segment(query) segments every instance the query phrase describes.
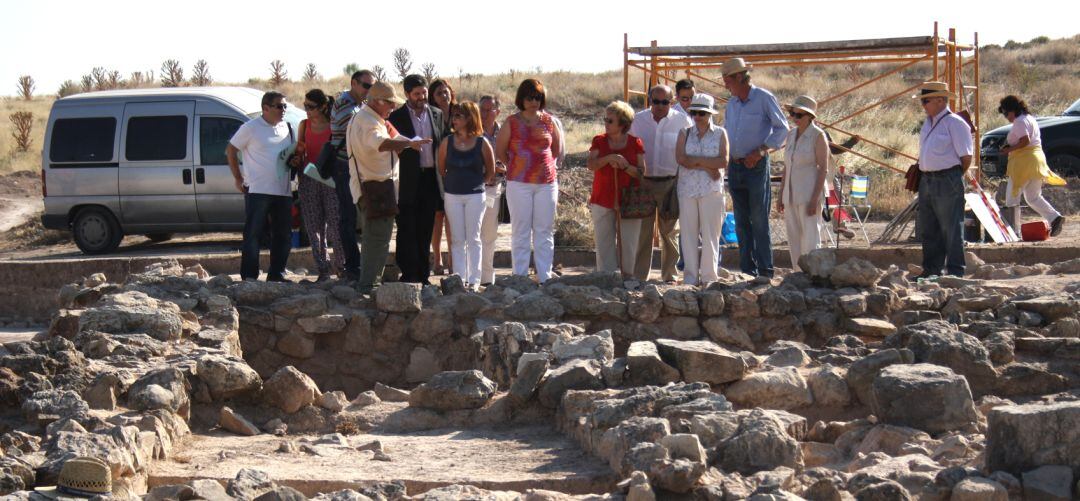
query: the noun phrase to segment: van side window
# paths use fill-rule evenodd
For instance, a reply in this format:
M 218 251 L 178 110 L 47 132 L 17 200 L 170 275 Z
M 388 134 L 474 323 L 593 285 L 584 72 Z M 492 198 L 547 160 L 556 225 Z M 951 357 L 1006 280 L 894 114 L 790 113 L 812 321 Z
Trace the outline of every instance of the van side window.
M 117 119 L 110 117 L 101 117 L 99 118 L 84 118 L 58 119 L 54 122 L 49 154 L 51 162 L 112 162 Z
M 200 165 L 227 165 L 226 150 L 229 141 L 242 124 L 239 120 L 221 117 L 200 117 Z
M 125 154 L 127 161 L 172 160 L 184 160 L 187 156 L 188 116 L 151 116 L 133 117 L 128 120 Z

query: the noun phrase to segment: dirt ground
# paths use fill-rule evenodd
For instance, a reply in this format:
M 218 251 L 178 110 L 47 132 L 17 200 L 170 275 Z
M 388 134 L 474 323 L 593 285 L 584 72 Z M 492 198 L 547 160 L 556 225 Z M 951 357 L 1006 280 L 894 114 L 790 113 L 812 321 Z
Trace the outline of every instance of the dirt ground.
M 347 446 L 318 443 L 319 436 L 295 436 L 277 437 L 269 434 L 247 437 L 215 432 L 205 435 L 194 435 L 171 460 L 155 462 L 150 471 L 149 487 L 202 478 L 231 480 L 241 468 L 254 468 L 266 472 L 280 484 L 288 485 L 310 495 L 382 481 L 402 480 L 410 492 L 421 492 L 439 486 L 462 483 L 498 490 L 552 489 L 573 493 L 605 492 L 613 481 L 609 468 L 584 452 L 570 439 L 545 425 L 507 428 L 459 430 L 446 429 L 404 434 L 365 434 L 349 436 Z M 391 461 L 374 460 L 372 451 L 357 451 L 357 447 L 378 440 Z M 277 452 L 280 445 L 289 439 L 299 447 L 299 452 Z

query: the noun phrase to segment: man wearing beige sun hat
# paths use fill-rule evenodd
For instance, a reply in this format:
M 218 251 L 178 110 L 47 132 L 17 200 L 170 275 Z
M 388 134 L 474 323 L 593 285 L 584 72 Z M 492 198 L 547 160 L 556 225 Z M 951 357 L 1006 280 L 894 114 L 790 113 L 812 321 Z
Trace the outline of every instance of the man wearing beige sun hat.
M 943 275 L 943 271 L 949 275 L 963 276 L 965 268 L 963 235 L 964 201 L 964 175 L 971 164 L 973 153 L 973 139 L 970 127 L 964 119 L 950 110 L 948 100 L 956 97 L 944 82 L 929 81 L 922 84 L 912 99 L 918 99 L 927 116 L 920 133 L 918 204 L 917 227 L 923 253 L 921 278 Z
M 774 273 L 769 226 L 769 216 L 771 200 L 769 151 L 781 148 L 787 136 L 788 124 L 775 96 L 766 90 L 751 84 L 751 67 L 741 58 L 734 58 L 724 62 L 721 69 L 725 86 L 733 97 L 727 102 L 723 127 L 728 132 L 730 143 L 730 158 L 727 170 L 727 178 L 733 207 L 739 250 L 741 271 L 750 275 L 772 277 Z

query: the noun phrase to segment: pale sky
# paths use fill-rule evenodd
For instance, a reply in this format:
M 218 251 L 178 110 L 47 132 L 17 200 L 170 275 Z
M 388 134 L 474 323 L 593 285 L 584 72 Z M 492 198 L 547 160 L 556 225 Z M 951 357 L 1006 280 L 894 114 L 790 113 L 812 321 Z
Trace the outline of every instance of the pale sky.
M 931 35 L 935 19 L 945 35 L 948 26 L 957 28 L 961 42 L 971 42 L 973 33 L 978 30 L 981 45 L 1027 40 L 1042 35 L 1059 38 L 1080 33 L 1076 23 L 1080 9 L 1076 2 L 1032 2 L 1043 14 L 1026 16 L 1014 1 L 890 2 L 837 0 L 817 1 L 631 1 L 551 0 L 544 2 L 474 0 L 429 2 L 421 0 L 287 1 L 181 0 L 3 1 L 4 27 L 0 32 L 0 95 L 15 95 L 18 75 L 30 74 L 37 82 L 37 94 L 52 94 L 66 78 L 77 82 L 96 65 L 124 73 L 152 70 L 159 76 L 162 61 L 172 58 L 181 61 L 187 78 L 196 59 L 207 59 L 214 81 L 244 83 L 251 77 L 267 78 L 270 60 L 283 60 L 291 78 L 299 78 L 308 62 L 315 63 L 322 75 L 335 76 L 351 61 L 365 68 L 378 63 L 390 71 L 392 50 L 403 46 L 412 53 L 417 73 L 422 63 L 433 62 L 441 75 L 455 76 L 459 73 L 502 73 L 512 69 L 531 71 L 538 67 L 544 70 L 599 71 L 621 69 L 623 32 L 629 33 L 631 47 L 646 45 L 654 38 L 661 45 L 720 45 L 820 41 Z

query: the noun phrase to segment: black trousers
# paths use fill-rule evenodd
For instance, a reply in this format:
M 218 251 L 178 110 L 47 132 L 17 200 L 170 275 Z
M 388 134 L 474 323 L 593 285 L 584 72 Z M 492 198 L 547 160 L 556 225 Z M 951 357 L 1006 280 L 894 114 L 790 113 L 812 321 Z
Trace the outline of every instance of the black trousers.
M 401 271 L 401 282 L 426 283 L 430 276 L 430 245 L 436 210 L 440 205 L 441 200 L 435 168 L 422 169 L 418 182 L 416 195 L 411 204 L 399 204 L 399 213 L 396 217 L 397 230 L 395 260 Z

